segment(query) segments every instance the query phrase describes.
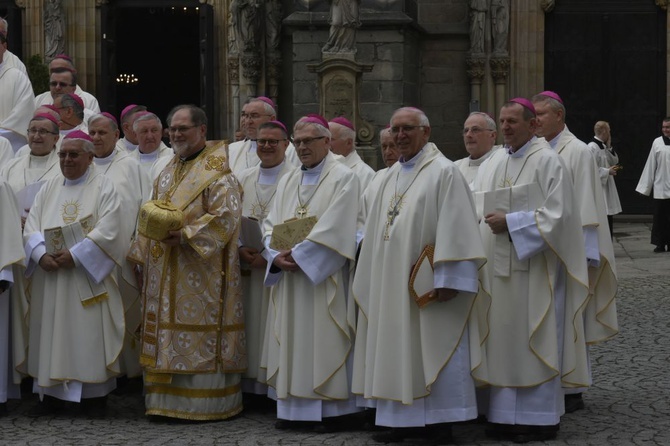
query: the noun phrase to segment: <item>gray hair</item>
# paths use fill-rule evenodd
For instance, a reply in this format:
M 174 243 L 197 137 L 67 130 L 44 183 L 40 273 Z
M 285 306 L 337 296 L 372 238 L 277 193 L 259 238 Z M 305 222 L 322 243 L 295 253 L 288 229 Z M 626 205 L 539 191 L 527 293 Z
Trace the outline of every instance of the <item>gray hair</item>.
M 497 131 L 497 128 L 495 120 L 487 113 L 483 112 L 479 112 L 478 111 L 474 112 L 471 112 L 468 116 L 468 117 L 475 116 L 480 116 L 485 120 L 486 124 L 486 126 L 488 130 Z
M 1 17 L 0 18 L 0 28 L 3 29 L 4 29 L 4 34 L 8 34 L 8 24 L 7 20 Z
M 387 127 L 382 129 L 379 132 L 379 136 L 380 144 L 382 139 L 386 134 L 387 134 L 391 135 L 391 131 L 390 128 Z
M 540 94 L 536 94 L 530 99 L 533 104 L 537 103 L 544 102 L 548 103 L 550 107 L 554 112 L 558 112 L 559 110 L 563 112 L 563 120 L 565 121 L 566 114 L 566 110 L 564 105 L 560 102 L 552 97 Z
M 316 130 L 318 135 L 327 137 L 332 139 L 332 134 L 330 130 L 322 125 L 317 123 L 311 122 L 304 122 L 309 117 L 302 117 L 294 124 L 293 131 L 300 130 L 304 129 L 308 127 L 312 127 Z
M 132 128 L 136 133 L 140 122 L 154 120 L 158 123 L 159 126 L 162 130 L 162 123 L 160 119 L 158 116 L 150 112 L 146 112 L 141 115 L 134 120 Z
M 330 122 L 329 125 L 332 124 L 338 125 L 340 130 L 340 136 L 345 140 L 352 140 L 355 144 L 356 140 L 356 132 L 348 127 L 341 124 L 337 123 Z
M 419 120 L 419 126 L 426 127 L 430 127 L 429 121 L 427 117 L 423 111 L 415 107 L 401 107 L 394 112 L 391 119 L 398 113 L 403 112 L 410 112 L 418 116 Z
M 93 123 L 101 119 L 106 119 L 109 124 L 112 131 L 113 132 L 119 130 L 118 124 L 112 119 L 102 114 L 96 114 L 92 116 L 91 116 L 88 121 L 88 126 L 89 126 Z
M 65 108 L 72 107 L 74 112 L 78 119 L 83 120 L 84 116 L 84 109 L 71 95 L 66 93 L 61 96 L 61 106 Z
M 253 98 L 248 101 L 248 103 L 262 103 L 265 113 L 269 115 L 276 116 L 276 111 L 271 105 L 266 102 L 262 100 L 257 98 Z
M 30 122 L 35 121 L 43 122 L 46 121 L 50 123 L 52 128 L 52 132 L 59 133 L 59 126 L 55 123 L 47 118 L 39 116 L 37 116 L 32 118 Z
M 82 148 L 85 152 L 90 153 L 94 153 L 94 143 L 85 139 L 77 138 L 68 138 L 66 137 L 63 141 L 63 146 L 67 141 L 71 141 L 82 142 Z

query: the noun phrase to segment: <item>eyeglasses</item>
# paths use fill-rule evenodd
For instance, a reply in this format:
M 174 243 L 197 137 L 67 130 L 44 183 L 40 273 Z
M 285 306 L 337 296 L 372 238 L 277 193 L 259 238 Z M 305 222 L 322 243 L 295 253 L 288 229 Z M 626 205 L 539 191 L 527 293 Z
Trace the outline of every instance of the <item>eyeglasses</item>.
M 462 133 L 465 135 L 469 132 L 470 132 L 476 135 L 482 133 L 480 132 L 489 131 L 493 131 L 492 129 L 488 129 L 477 127 L 468 127 L 464 128 Z
M 316 140 L 324 139 L 326 137 L 324 136 L 321 136 L 317 137 L 309 138 L 297 139 L 293 139 L 293 143 L 295 147 L 299 147 L 302 144 L 306 145 L 304 146 L 308 146 L 311 144 Z
M 63 87 L 74 86 L 74 84 L 69 84 L 64 82 L 52 81 L 48 84 L 52 87 Z
M 272 116 L 268 114 L 260 114 L 256 113 L 248 114 L 243 112 L 242 114 L 241 112 L 241 116 L 243 119 L 247 119 L 256 120 L 262 117 L 263 116 Z
M 404 125 L 402 126 L 395 126 L 390 128 L 391 133 L 396 134 L 398 134 L 402 129 L 403 133 L 408 133 L 412 131 L 417 128 L 422 128 L 425 126 L 417 125 Z
M 173 134 L 178 132 L 182 134 L 191 129 L 197 127 L 197 125 L 192 125 L 190 126 L 170 127 L 168 127 L 168 129 L 169 133 Z
M 257 145 L 262 146 L 268 144 L 272 147 L 277 147 L 278 143 L 281 141 L 286 141 L 286 139 L 258 139 L 257 141 Z
M 57 154 L 59 158 L 64 160 L 68 157 L 73 160 L 76 160 L 81 155 L 85 153 L 84 151 L 72 152 L 66 152 L 58 151 Z
M 43 137 L 44 136 L 48 134 L 50 134 L 55 135 L 59 133 L 55 132 L 51 132 L 45 129 L 41 129 L 31 128 L 27 130 L 27 134 L 31 136 L 38 135 Z

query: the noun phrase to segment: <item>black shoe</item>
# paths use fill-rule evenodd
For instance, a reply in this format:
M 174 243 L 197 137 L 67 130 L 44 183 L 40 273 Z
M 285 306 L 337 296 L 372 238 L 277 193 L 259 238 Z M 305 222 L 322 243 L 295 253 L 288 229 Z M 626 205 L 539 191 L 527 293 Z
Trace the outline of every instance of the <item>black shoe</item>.
M 290 420 L 278 419 L 275 423 L 275 428 L 279 430 L 312 430 L 317 423 L 312 421 L 296 421 Z
M 426 440 L 427 444 L 435 445 L 446 444 L 450 443 L 452 439 L 451 425 L 444 423 L 421 427 L 393 428 L 385 432 L 383 432 L 371 435 L 373 440 L 380 443 L 397 443 L 402 442 L 407 438 L 422 438 Z
M 316 424 L 313 430 L 317 433 L 329 433 L 346 431 L 365 430 L 365 426 L 367 421 L 367 416 L 366 411 L 363 411 L 340 416 L 324 418 L 321 423 Z
M 525 443 L 533 441 L 544 441 L 556 438 L 560 425 L 545 426 L 525 425 L 508 425 L 493 423 L 489 423 L 489 427 L 485 431 L 487 436 L 499 441 L 511 441 L 515 443 Z
M 8 411 L 7 404 L 6 402 L 4 403 L 0 403 L 0 418 L 8 415 Z
M 25 415 L 32 418 L 36 418 L 44 416 L 55 415 L 63 411 L 65 406 L 64 401 L 48 396 L 44 396 L 43 401 L 37 403 L 37 405 L 27 411 Z
M 107 397 L 105 396 L 103 397 L 82 399 L 80 405 L 80 413 L 85 416 L 89 418 L 104 418 L 106 414 Z
M 658 245 L 653 251 L 654 253 L 658 253 L 665 252 L 665 247 L 662 245 Z
M 565 408 L 565 413 L 572 413 L 585 408 L 585 404 L 582 397 L 582 393 L 577 394 L 567 394 L 564 396 Z

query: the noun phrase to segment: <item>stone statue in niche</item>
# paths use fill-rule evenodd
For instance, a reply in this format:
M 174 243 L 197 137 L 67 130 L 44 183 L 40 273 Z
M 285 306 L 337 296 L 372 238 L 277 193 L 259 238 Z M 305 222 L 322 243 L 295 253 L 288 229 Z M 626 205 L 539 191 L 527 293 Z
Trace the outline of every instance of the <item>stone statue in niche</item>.
M 228 31 L 227 35 L 228 47 L 228 53 L 231 55 L 235 55 L 239 53 L 239 50 L 237 42 L 237 15 L 236 15 L 238 7 L 238 0 L 232 0 L 229 7 L 227 15 Z
M 269 51 L 273 51 L 278 50 L 280 38 L 282 15 L 281 5 L 279 0 L 267 0 L 265 9 L 266 35 L 265 33 L 266 46 Z
M 470 54 L 483 54 L 485 47 L 484 43 L 485 37 L 485 33 L 486 17 L 488 9 L 488 0 L 470 0 Z
M 328 40 L 322 50 L 325 53 L 356 53 L 355 42 L 356 31 L 361 25 L 359 14 L 360 0 L 331 0 L 329 22 L 331 26 Z
M 509 25 L 510 18 L 509 9 L 510 5 L 508 0 L 492 0 L 491 5 L 491 12 L 493 43 L 493 53 L 497 55 L 504 55 L 508 54 L 507 47 L 508 47 Z
M 262 4 L 260 0 L 236 0 L 231 3 L 232 23 L 236 33 L 236 37 L 238 48 L 245 52 L 256 53 L 258 52 L 262 36 L 262 31 L 263 15 Z
M 65 53 L 64 38 L 64 31 L 65 27 L 64 20 L 64 14 L 62 0 L 46 0 L 43 19 L 44 19 L 45 45 L 45 58 L 49 60 L 53 59 L 56 55 Z

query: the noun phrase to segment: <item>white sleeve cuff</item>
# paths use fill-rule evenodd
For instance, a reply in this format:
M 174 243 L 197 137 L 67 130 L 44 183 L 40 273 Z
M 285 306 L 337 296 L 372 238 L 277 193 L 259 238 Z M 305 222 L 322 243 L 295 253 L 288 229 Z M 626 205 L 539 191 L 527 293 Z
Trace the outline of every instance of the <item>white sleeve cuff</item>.
M 279 253 L 279 252 L 269 247 L 270 237 L 266 237 L 264 240 L 265 249 L 261 252 L 261 254 L 267 262 L 266 273 L 264 281 L 264 286 L 270 287 L 278 283 L 282 276 L 283 271 L 276 272 L 271 272 L 274 260 Z
M 14 283 L 13 273 L 13 269 L 11 264 L 0 270 L 0 281 L 8 281 L 6 282 Z
M 86 238 L 73 246 L 70 251 L 77 267 L 83 267 L 86 272 L 96 283 L 100 283 L 114 270 L 115 264 L 113 260 L 106 255 L 92 240 Z
M 34 272 L 36 267 L 37 267 L 42 256 L 46 254 L 46 250 L 45 241 L 42 233 L 38 232 L 34 232 L 29 238 L 25 245 L 26 262 L 27 262 L 26 266 L 25 277 L 30 277 Z
M 464 260 L 462 261 L 451 261 L 441 262 L 434 264 L 434 289 L 445 288 L 455 289 L 459 291 L 475 293 L 479 290 L 478 272 L 477 263 L 473 260 Z
M 508 230 L 514 246 L 517 256 L 520 260 L 524 260 L 533 256 L 548 248 L 542 237 L 536 224 L 534 211 L 528 212 L 518 212 L 510 213 L 506 215 Z
M 583 232 L 586 255 L 589 262 L 589 266 L 595 267 L 599 266 L 600 260 L 600 256 L 598 238 L 597 228 L 593 226 L 583 227 Z
M 293 258 L 310 280 L 314 286 L 321 283 L 344 266 L 346 258 L 338 253 L 322 245 L 319 245 L 308 240 L 306 240 L 293 247 L 291 254 Z

